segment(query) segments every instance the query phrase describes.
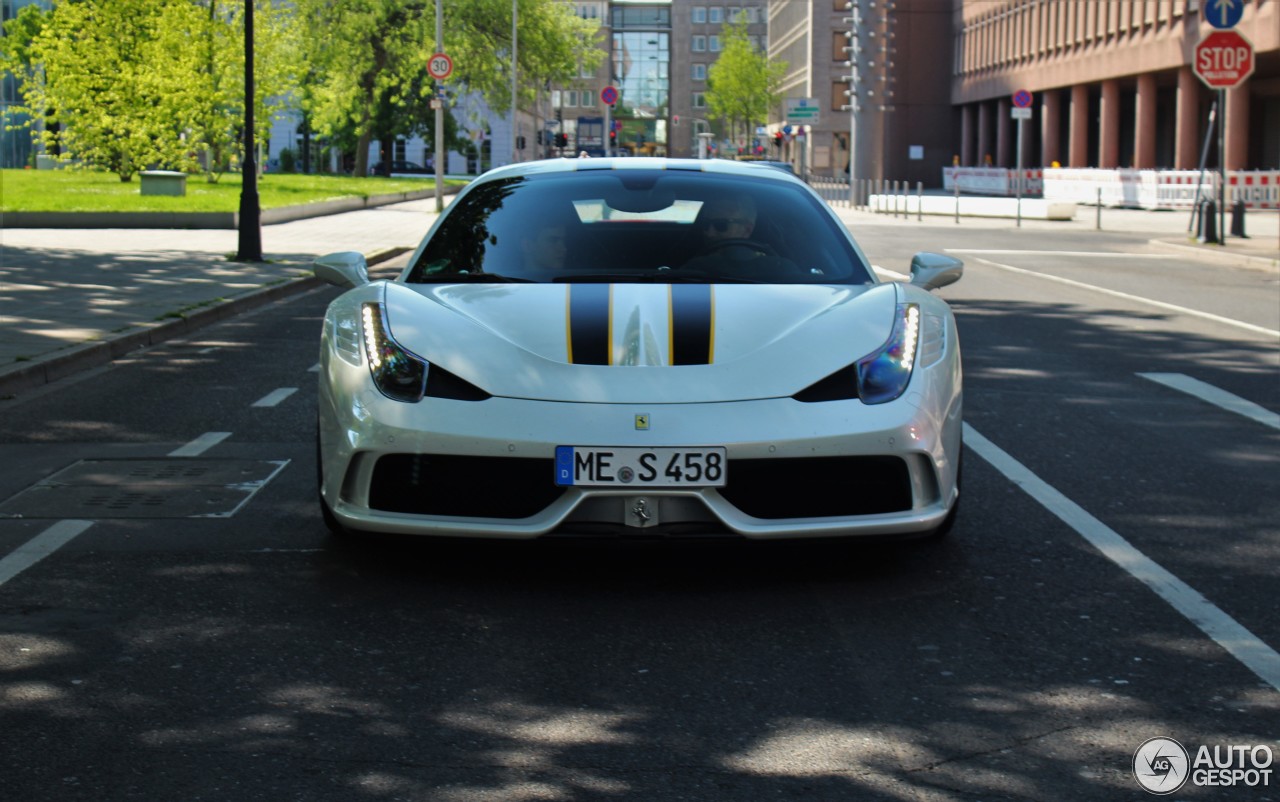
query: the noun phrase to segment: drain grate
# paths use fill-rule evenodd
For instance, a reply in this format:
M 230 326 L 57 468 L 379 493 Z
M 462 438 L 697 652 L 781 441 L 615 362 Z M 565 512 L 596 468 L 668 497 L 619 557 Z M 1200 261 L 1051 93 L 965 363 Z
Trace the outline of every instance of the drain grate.
M 0 503 L 0 517 L 25 518 L 164 518 L 231 517 L 287 465 L 289 461 L 171 458 L 167 459 L 111 459 L 78 461 Z

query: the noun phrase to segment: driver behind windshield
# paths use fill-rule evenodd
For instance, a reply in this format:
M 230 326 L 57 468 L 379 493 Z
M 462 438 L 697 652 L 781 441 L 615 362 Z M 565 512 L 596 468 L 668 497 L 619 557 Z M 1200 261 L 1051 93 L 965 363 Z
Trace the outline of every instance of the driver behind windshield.
M 757 212 L 754 200 L 744 194 L 730 198 L 714 200 L 705 205 L 700 216 L 702 220 L 704 245 L 712 246 L 727 240 L 737 240 L 750 239 L 755 226 Z

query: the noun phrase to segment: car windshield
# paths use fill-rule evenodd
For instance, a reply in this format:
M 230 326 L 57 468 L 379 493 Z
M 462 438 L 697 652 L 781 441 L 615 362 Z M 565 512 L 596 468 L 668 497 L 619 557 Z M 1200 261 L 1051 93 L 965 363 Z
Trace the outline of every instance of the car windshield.
M 457 197 L 405 277 L 409 283 L 457 282 L 705 282 L 859 284 L 876 282 L 866 261 L 816 196 L 797 182 L 687 170 L 636 169 L 602 169 L 537 174 L 484 181 Z

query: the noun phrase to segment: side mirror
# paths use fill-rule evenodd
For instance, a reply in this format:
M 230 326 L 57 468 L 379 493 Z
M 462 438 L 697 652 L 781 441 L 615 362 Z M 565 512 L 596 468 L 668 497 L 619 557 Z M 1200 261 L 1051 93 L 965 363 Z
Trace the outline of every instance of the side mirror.
M 959 259 L 941 254 L 928 252 L 919 252 L 911 259 L 911 284 L 931 291 L 953 284 L 963 276 L 963 262 Z
M 316 277 L 330 284 L 346 289 L 351 289 L 369 283 L 366 260 L 363 254 L 355 251 L 348 251 L 328 254 L 313 260 L 313 271 Z

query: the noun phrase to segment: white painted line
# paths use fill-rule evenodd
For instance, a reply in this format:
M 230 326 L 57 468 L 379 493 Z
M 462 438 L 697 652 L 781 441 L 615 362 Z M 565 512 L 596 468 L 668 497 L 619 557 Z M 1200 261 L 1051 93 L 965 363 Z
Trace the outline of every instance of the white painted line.
M 910 281 L 910 276 L 899 272 L 883 268 L 877 265 L 873 265 L 872 267 L 874 271 L 882 277 L 886 277 L 892 280 L 903 281 Z
M 1135 302 L 1240 328 L 1272 337 L 1280 337 L 1280 331 L 1273 330 L 1205 312 L 1142 297 L 1047 274 L 1003 264 L 979 257 L 973 260 L 1007 271 L 1031 276 L 1058 283 L 1076 287 Z
M 252 404 L 251 407 L 275 407 L 291 395 L 297 392 L 298 388 L 290 388 L 278 388 Z
M 307 370 L 308 372 L 317 373 L 321 370 L 321 363 L 317 363 Z
M 1168 254 L 1144 254 L 1105 252 L 1064 251 L 1026 250 L 965 249 L 947 249 L 949 252 L 967 254 L 1027 255 L 1050 256 L 1097 257 L 1128 259 L 1153 259 L 1166 260 L 1170 258 Z
M 207 432 L 189 443 L 169 453 L 169 457 L 193 457 L 198 456 L 229 437 L 231 432 Z
M 248 493 L 234 509 L 224 512 L 191 516 L 199 518 L 231 518 L 250 501 L 252 497 L 271 481 L 289 464 L 290 460 L 281 461 L 270 461 L 277 466 L 268 476 L 257 482 L 253 482 L 232 486 L 232 489 L 247 490 Z
M 1106 557 L 1147 586 L 1218 644 L 1275 689 L 1280 691 L 1280 655 L 1274 650 L 1184 582 L 1139 551 L 1121 536 L 1041 479 L 1020 463 L 968 425 L 964 423 L 964 443 L 1039 503 L 1074 529 Z
M 88 529 L 94 522 L 83 520 L 63 520 L 53 525 L 16 550 L 0 560 L 0 586 L 43 559 Z
M 1204 382 L 1182 374 L 1172 373 L 1138 373 L 1139 376 L 1193 396 L 1231 412 L 1244 416 L 1269 427 L 1280 430 L 1280 414 L 1274 413 L 1259 405 Z

